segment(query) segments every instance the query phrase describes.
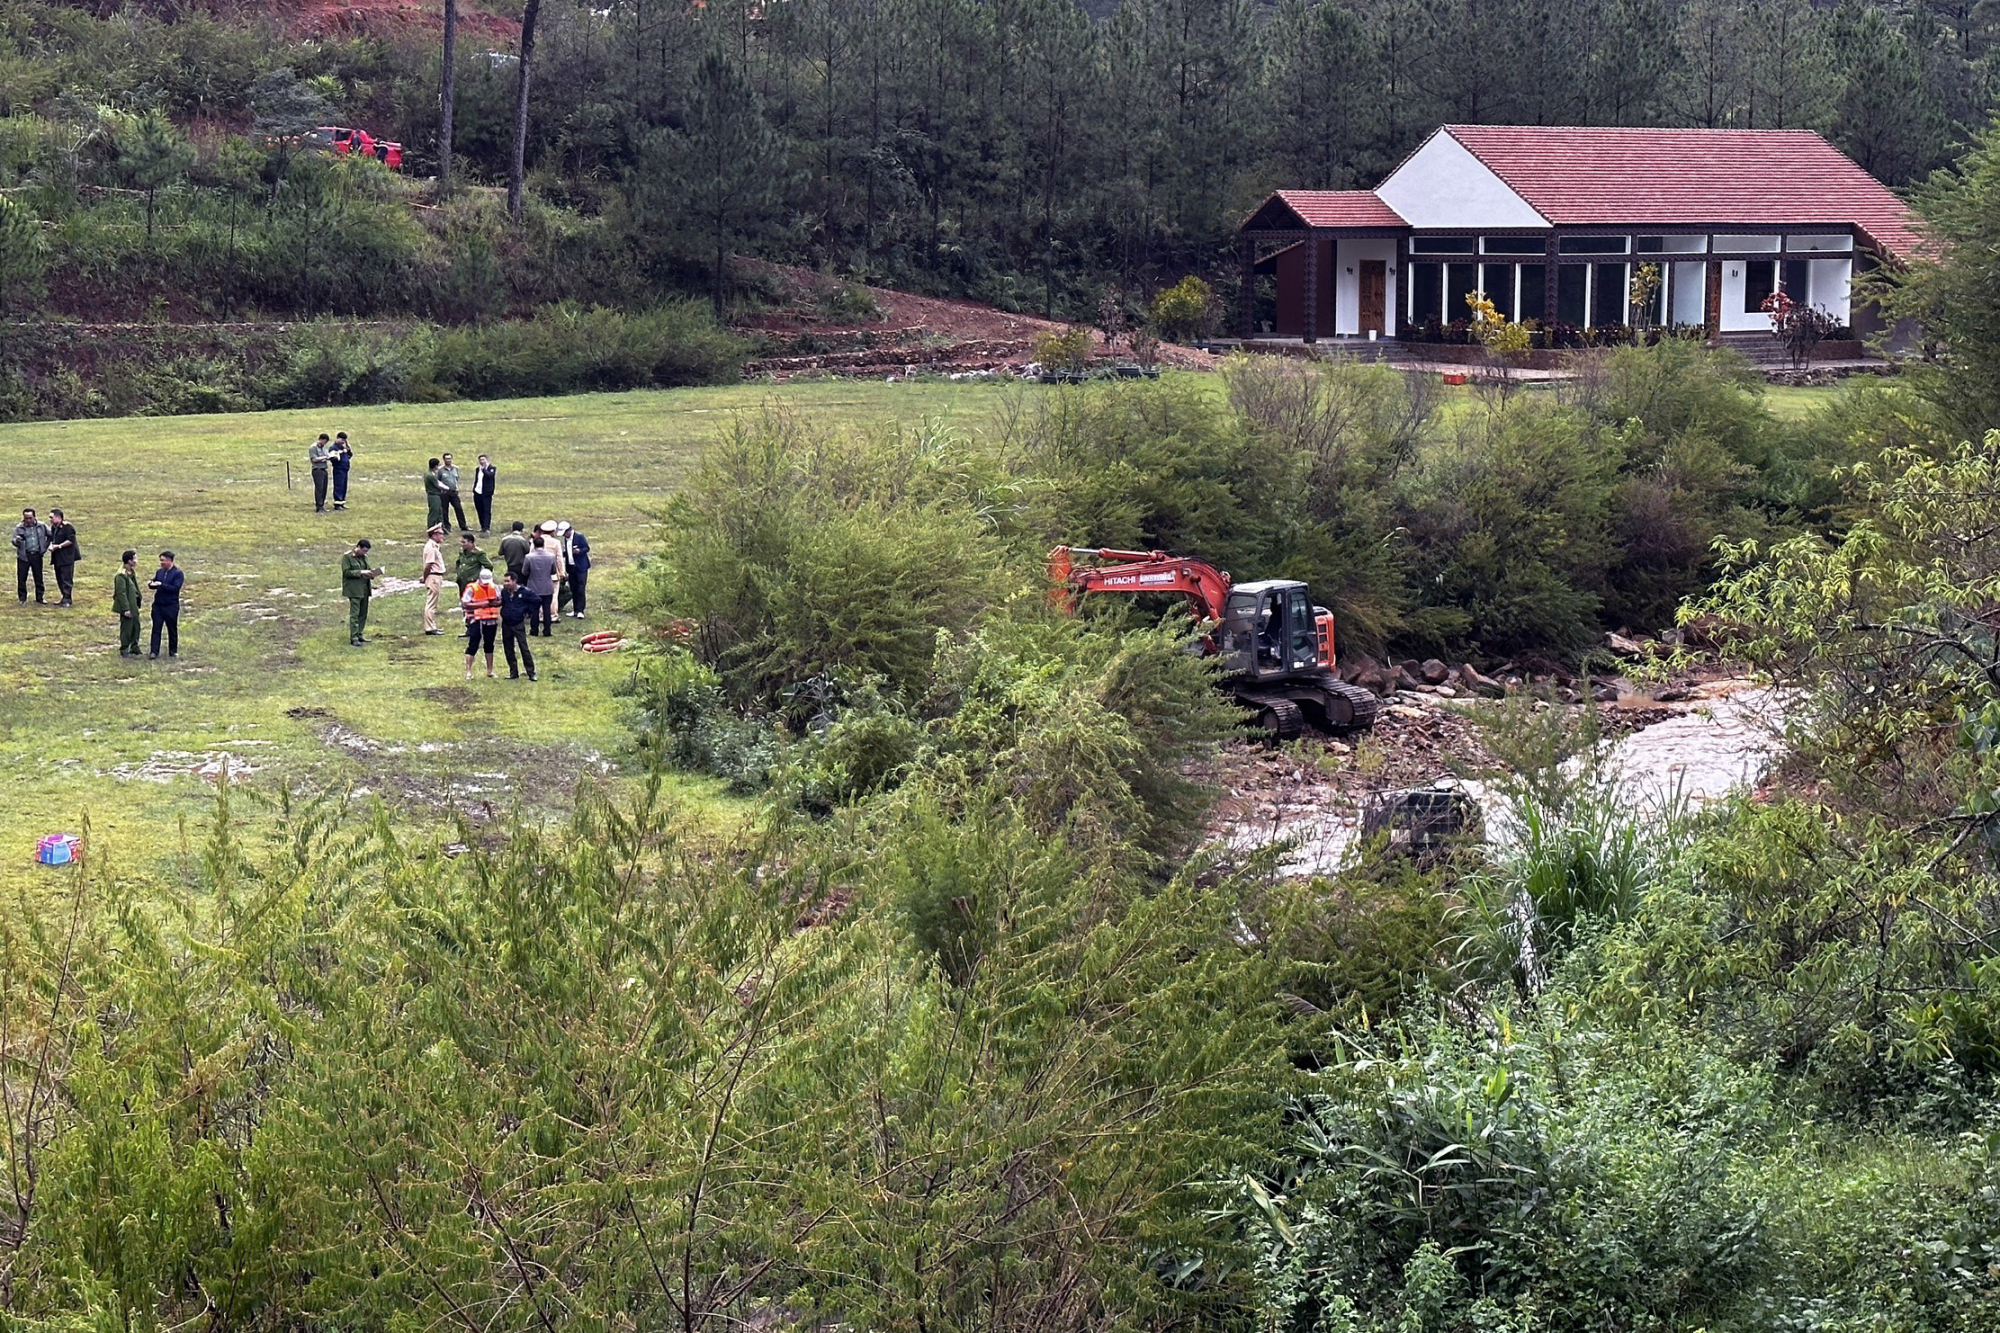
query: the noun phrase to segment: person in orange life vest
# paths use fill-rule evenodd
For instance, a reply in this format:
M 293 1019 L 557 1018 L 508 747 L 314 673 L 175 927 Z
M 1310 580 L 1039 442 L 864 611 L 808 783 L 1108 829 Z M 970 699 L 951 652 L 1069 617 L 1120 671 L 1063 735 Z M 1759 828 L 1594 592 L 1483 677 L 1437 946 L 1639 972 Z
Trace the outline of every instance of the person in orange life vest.
M 493 579 L 492 572 L 490 568 L 480 570 L 477 580 L 467 585 L 461 597 L 461 607 L 466 617 L 466 640 L 465 679 L 472 680 L 475 657 L 483 646 L 487 677 L 493 678 L 496 640 L 501 610 L 501 591 Z

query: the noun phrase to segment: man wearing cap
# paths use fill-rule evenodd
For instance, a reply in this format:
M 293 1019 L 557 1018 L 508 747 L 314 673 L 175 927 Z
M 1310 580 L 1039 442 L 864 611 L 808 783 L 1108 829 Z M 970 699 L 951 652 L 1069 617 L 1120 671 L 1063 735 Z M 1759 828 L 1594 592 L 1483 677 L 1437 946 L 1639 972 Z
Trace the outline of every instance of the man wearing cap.
M 373 581 L 381 577 L 384 570 L 369 565 L 371 542 L 363 537 L 341 560 L 342 591 L 350 604 L 350 646 L 360 646 L 367 642 L 364 636 Z
M 444 530 L 442 524 L 434 524 L 429 529 L 421 557 L 420 580 L 425 590 L 422 625 L 423 634 L 436 637 L 442 633 L 436 624 L 442 583 L 447 572 L 441 540 Z

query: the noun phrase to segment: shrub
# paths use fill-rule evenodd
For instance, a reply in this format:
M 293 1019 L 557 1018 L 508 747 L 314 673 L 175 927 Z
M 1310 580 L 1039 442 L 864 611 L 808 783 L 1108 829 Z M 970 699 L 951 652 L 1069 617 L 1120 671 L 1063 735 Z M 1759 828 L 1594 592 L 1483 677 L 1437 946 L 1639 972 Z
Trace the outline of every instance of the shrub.
M 1189 275 L 1156 295 L 1150 309 L 1152 322 L 1162 337 L 1170 341 L 1185 342 L 1201 336 L 1207 329 L 1213 317 L 1214 295 L 1209 285 L 1198 276 Z
M 779 710 L 790 692 L 815 677 L 882 678 L 888 689 L 912 694 L 923 689 L 941 633 L 959 633 L 971 624 L 996 593 L 997 551 L 979 524 L 977 462 L 962 440 L 936 429 L 917 440 L 872 441 L 817 433 L 793 419 L 769 415 L 734 425 L 705 450 L 698 470 L 667 510 L 663 548 L 649 566 L 642 606 L 658 619 L 688 618 L 698 623 L 697 652 L 718 671 L 730 698 L 740 705 Z M 793 707 L 790 720 L 801 727 L 806 719 Z
M 1519 399 L 1467 421 L 1456 441 L 1427 455 L 1403 500 L 1402 517 L 1414 548 L 1414 583 L 1426 591 L 1427 604 L 1411 615 L 1411 638 L 1438 649 L 1475 649 L 1498 654 L 1530 649 L 1577 652 L 1596 641 L 1598 611 L 1616 550 L 1611 527 L 1620 448 L 1573 411 Z
M 1073 327 L 1060 332 L 1049 330 L 1038 333 L 1033 341 L 1033 357 L 1048 371 L 1062 373 L 1080 372 L 1087 367 L 1093 344 L 1091 329 L 1082 327 Z

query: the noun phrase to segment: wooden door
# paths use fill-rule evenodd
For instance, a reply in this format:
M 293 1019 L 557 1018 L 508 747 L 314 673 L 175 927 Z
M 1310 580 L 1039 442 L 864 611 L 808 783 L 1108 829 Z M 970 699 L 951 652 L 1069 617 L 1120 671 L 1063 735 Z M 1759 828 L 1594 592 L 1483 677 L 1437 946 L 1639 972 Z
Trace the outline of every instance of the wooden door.
M 1712 339 L 1719 337 L 1721 330 L 1720 324 L 1722 289 L 1722 265 L 1718 262 L 1711 262 L 1707 265 L 1704 307 L 1704 318 L 1707 336 Z
M 1385 333 L 1386 281 L 1386 261 L 1362 261 L 1359 266 L 1359 330 L 1364 337 L 1371 330 L 1379 334 Z

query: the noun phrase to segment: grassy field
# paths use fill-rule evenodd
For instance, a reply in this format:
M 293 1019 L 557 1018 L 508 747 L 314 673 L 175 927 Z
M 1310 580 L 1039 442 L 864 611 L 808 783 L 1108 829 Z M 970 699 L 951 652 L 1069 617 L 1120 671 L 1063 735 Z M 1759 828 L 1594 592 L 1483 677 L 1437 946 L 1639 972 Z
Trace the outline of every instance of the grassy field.
M 33 863 L 33 842 L 45 832 L 92 830 L 92 854 L 122 875 L 175 870 L 211 807 L 213 787 L 196 771 L 224 766 L 261 788 L 278 775 L 294 786 L 376 793 L 398 810 L 452 806 L 476 818 L 561 804 L 581 779 L 613 770 L 626 734 L 610 687 L 624 668 L 617 655 L 583 654 L 574 620 L 554 640 L 537 640 L 541 682 L 463 677 L 462 639 L 420 634 L 420 590 L 378 597 L 372 609 L 369 647 L 349 647 L 337 563 L 356 537 L 368 536 L 390 578 L 415 578 L 426 516 L 420 478 L 427 457 L 449 448 L 466 471 L 482 450 L 501 468 L 489 555 L 510 520 L 569 519 L 591 538 L 595 560 L 589 628 L 619 627 L 617 587 L 649 542 L 649 519 L 720 424 L 775 401 L 825 421 L 868 425 L 945 414 L 975 429 L 1015 390 L 983 385 L 840 382 L 440 405 L 0 426 L 0 503 L 11 527 L 23 506 L 63 507 L 81 534 L 76 607 L 0 604 L 0 799 L 9 813 L 0 837 L 0 893 L 54 881 Z M 108 595 L 124 547 L 138 549 L 143 580 L 161 548 L 173 548 L 187 574 L 180 662 L 120 659 Z M 356 449 L 348 512 L 315 514 L 304 453 L 315 433 L 347 429 Z
M 476 820 L 561 807 L 579 780 L 616 772 L 628 734 L 611 687 L 625 668 L 618 656 L 583 654 L 575 621 L 540 653 L 541 682 L 463 681 L 459 638 L 420 635 L 420 591 L 398 591 L 375 600 L 368 647 L 348 646 L 338 558 L 363 535 L 392 579 L 415 578 L 426 516 L 420 478 L 426 457 L 449 448 L 468 471 L 477 452 L 491 453 L 501 470 L 490 555 L 508 521 L 566 518 L 589 535 L 595 555 L 590 628 L 619 627 L 618 586 L 650 541 L 650 517 L 685 474 L 702 444 L 734 415 L 776 405 L 832 424 L 873 425 L 940 415 L 977 430 L 1025 389 L 996 385 L 849 381 L 444 405 L 0 426 L 0 513 L 63 506 L 81 533 L 77 605 L 69 611 L 0 599 L 0 792 L 9 816 L 0 837 L 0 893 L 52 882 L 31 860 L 37 836 L 91 826 L 94 857 L 124 876 L 176 871 L 212 805 L 212 775 L 222 767 L 266 791 L 275 785 L 379 795 L 396 811 L 456 809 Z M 108 596 L 120 549 L 137 548 L 143 577 L 170 546 L 188 574 L 180 662 L 120 659 Z M 349 430 L 357 450 L 348 512 L 314 514 L 304 451 L 317 431 Z M 1772 390 L 1773 411 L 1797 416 L 1839 390 Z M 1450 410 L 1470 410 L 1471 390 L 1456 389 Z M 718 799 L 696 784 L 691 798 Z

